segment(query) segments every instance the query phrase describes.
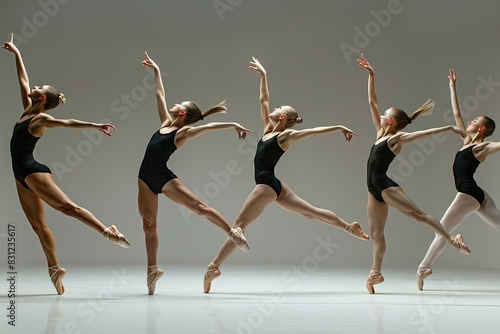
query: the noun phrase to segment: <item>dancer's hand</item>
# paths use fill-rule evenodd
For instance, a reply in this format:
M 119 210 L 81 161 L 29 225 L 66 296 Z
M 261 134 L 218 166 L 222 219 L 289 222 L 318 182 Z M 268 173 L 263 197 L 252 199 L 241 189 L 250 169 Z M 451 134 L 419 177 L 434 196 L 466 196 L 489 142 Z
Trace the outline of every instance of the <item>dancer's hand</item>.
M 342 125 L 341 130 L 344 135 L 347 142 L 350 142 L 353 136 L 354 135 L 359 137 L 359 135 L 353 131 L 343 126 Z
M 108 136 L 110 136 L 112 135 L 109 130 L 112 129 L 115 131 L 116 131 L 116 127 L 114 125 L 106 123 L 107 124 L 96 124 L 97 129 L 104 134 Z
M 146 50 L 144 53 L 146 59 L 141 62 L 142 65 L 146 67 L 150 67 L 156 70 L 159 70 L 159 66 L 150 58 Z
M 245 139 L 247 133 L 252 133 L 253 131 L 249 129 L 247 129 L 236 123 L 235 128 L 238 134 L 238 138 L 241 139 Z
M 374 74 L 374 71 L 372 67 L 366 59 L 362 52 L 361 57 L 361 59 L 357 59 L 359 66 L 360 66 L 366 69 L 369 73 L 370 74 Z
M 255 57 L 252 57 L 253 61 L 250 61 L 251 66 L 249 66 L 249 68 L 256 71 L 261 73 L 262 74 L 266 74 L 266 72 L 264 68 L 260 63 Z
M 460 135 L 462 138 L 466 138 L 467 135 L 466 132 L 459 128 L 455 126 L 452 126 L 451 130 L 455 133 Z
M 456 85 L 456 75 L 454 69 L 450 69 L 448 79 L 449 77 L 449 83 L 450 89 L 455 89 Z
M 15 52 L 13 53 L 19 52 L 19 51 L 15 45 L 14 46 L 13 39 L 13 33 L 11 33 L 9 41 L 4 43 L 1 47 L 11 52 Z

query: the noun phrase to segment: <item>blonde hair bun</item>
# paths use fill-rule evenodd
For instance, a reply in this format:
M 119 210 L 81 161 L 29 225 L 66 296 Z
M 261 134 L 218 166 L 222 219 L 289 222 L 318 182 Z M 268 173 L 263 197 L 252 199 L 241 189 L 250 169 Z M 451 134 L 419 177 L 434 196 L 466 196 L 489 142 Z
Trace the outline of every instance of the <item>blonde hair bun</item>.
M 66 99 L 63 93 L 60 93 L 58 97 L 59 101 L 59 104 L 64 104 L 66 103 Z
M 295 121 L 298 125 L 299 124 L 303 122 L 303 119 L 299 117 L 297 117 Z

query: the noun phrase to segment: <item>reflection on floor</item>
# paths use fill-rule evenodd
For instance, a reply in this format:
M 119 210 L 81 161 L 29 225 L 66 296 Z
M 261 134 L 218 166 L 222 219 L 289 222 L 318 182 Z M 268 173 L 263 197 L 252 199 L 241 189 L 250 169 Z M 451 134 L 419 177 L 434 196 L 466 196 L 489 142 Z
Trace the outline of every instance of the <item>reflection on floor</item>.
M 0 298 L 3 311 L 0 333 L 47 333 L 51 334 L 72 333 L 317 333 L 497 333 L 500 326 L 500 270 L 464 270 L 456 268 L 435 268 L 435 273 L 426 280 L 423 292 L 417 290 L 414 271 L 409 269 L 384 269 L 385 283 L 375 286 L 377 294 L 369 295 L 365 287 L 367 268 L 321 270 L 317 268 L 291 267 L 272 268 L 259 266 L 245 267 L 226 266 L 222 268 L 222 276 L 213 282 L 211 294 L 203 294 L 202 283 L 205 266 L 165 266 L 165 275 L 158 283 L 155 296 L 147 296 L 146 268 L 137 266 L 87 267 L 66 265 L 67 274 L 64 280 L 66 292 L 62 297 L 56 295 L 44 267 L 20 268 L 16 276 L 15 320 L 16 328 L 8 325 L 9 304 L 12 299 L 5 294 Z M 9 290 L 4 279 L 5 292 Z

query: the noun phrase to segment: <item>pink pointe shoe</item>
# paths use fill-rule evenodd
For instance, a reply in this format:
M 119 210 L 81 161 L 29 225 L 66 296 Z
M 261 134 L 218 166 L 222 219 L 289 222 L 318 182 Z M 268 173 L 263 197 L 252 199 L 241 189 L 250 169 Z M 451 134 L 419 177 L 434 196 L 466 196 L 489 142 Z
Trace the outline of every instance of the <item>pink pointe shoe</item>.
M 374 294 L 375 292 L 374 288 L 373 287 L 374 285 L 382 283 L 384 280 L 383 276 L 381 275 L 380 271 L 376 270 L 371 270 L 370 272 L 366 283 L 366 287 L 368 291 L 370 294 Z
M 423 290 L 424 280 L 426 277 L 430 276 L 433 272 L 431 268 L 424 268 L 420 269 L 419 267 L 419 271 L 418 269 L 416 277 L 417 279 L 417 285 L 418 289 L 422 291 Z
M 249 252 L 250 248 L 241 228 L 239 227 L 235 227 L 237 228 L 232 228 L 228 234 L 229 238 L 245 253 Z
M 359 239 L 364 240 L 369 240 L 369 236 L 363 231 L 358 222 L 353 222 L 352 224 L 348 224 L 345 228 L 344 231 L 349 234 Z
M 219 266 L 213 262 L 208 266 L 204 276 L 204 283 L 203 281 L 204 289 L 204 293 L 209 293 L 211 288 L 211 284 L 212 280 L 213 280 L 221 275 L 221 273 L 219 269 Z
M 128 248 L 130 247 L 130 243 L 126 237 L 118 231 L 118 229 L 113 225 L 112 225 L 108 227 L 102 232 L 103 237 L 112 242 L 115 243 L 124 248 Z
M 469 255 L 471 252 L 467 246 L 465 244 L 462 236 L 460 235 L 462 234 L 458 234 L 455 236 L 450 236 L 447 241 L 452 246 L 457 250 L 466 255 Z
M 49 268 L 49 275 L 52 282 L 58 294 L 59 295 L 60 295 L 64 294 L 65 290 L 62 280 L 66 274 L 66 270 L 63 268 L 59 267 L 59 265 L 55 265 L 50 267 Z
M 150 295 L 154 295 L 155 290 L 156 286 L 156 282 L 163 276 L 164 272 L 164 271 L 156 266 L 148 266 L 147 273 L 147 278 L 148 294 Z

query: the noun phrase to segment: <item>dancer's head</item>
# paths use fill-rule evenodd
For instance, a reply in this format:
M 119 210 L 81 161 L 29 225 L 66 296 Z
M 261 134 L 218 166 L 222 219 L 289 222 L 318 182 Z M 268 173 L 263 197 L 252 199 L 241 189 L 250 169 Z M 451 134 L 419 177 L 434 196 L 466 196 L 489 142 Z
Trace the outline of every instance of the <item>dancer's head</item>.
M 34 103 L 39 103 L 43 106 L 44 110 L 48 110 L 53 109 L 60 104 L 64 104 L 66 101 L 64 94 L 60 93 L 53 87 L 49 85 L 42 85 L 40 86 L 34 86 L 30 93 L 28 95 Z
M 394 127 L 395 131 L 399 131 L 403 129 L 414 120 L 419 117 L 426 114 L 430 113 L 434 108 L 435 104 L 432 100 L 428 99 L 427 101 L 409 116 L 406 112 L 401 109 L 393 107 L 389 108 L 381 117 L 380 115 L 381 125 L 385 128 Z
M 483 115 L 475 118 L 471 121 L 468 122 L 467 133 L 472 136 L 474 136 L 478 131 L 483 133 L 483 139 L 492 135 L 494 131 L 496 126 L 494 121 L 490 117 Z
M 191 101 L 185 101 L 180 104 L 176 104 L 170 111 L 174 118 L 180 117 L 184 117 L 184 124 L 187 125 L 193 124 L 199 121 L 212 114 L 220 112 L 225 113 L 227 110 L 226 101 L 224 100 L 204 113 L 202 113 L 200 109 L 195 102 Z
M 279 108 L 275 108 L 275 110 L 269 114 L 269 116 L 274 122 L 278 123 L 281 121 L 285 122 L 285 128 L 289 128 L 294 126 L 295 124 L 302 123 L 303 119 L 299 117 L 298 118 L 298 114 L 294 108 L 290 106 L 282 106 Z

